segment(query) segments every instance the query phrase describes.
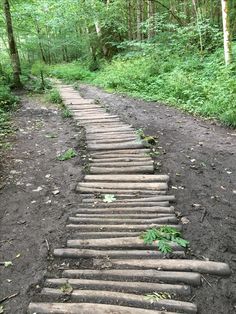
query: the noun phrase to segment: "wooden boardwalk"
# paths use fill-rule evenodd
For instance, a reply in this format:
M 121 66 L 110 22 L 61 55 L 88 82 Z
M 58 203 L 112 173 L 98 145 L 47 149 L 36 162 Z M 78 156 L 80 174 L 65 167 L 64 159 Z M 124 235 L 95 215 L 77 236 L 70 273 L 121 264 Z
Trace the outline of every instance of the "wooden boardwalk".
M 72 233 L 72 238 L 67 241 L 67 246 L 53 250 L 55 257 L 77 260 L 83 258 L 88 259 L 89 267 L 85 269 L 78 266 L 64 271 L 61 278 L 55 278 L 47 279 L 41 294 L 47 301 L 29 304 L 29 314 L 40 313 L 113 314 L 197 313 L 197 305 L 191 302 L 192 298 L 191 287 L 201 286 L 201 274 L 209 274 L 221 276 L 230 276 L 230 270 L 227 264 L 215 262 L 190 259 L 186 254 L 185 249 L 173 242 L 171 254 L 165 255 L 158 251 L 156 243 L 146 245 L 140 237 L 141 233 L 151 227 L 166 225 L 181 229 L 181 225 L 170 202 L 174 200 L 174 195 L 167 195 L 169 176 L 154 174 L 154 164 L 152 159 L 149 155 L 149 150 L 137 135 L 135 129 L 120 120 L 118 116 L 107 113 L 101 105 L 97 104 L 91 99 L 84 99 L 70 86 L 58 85 L 63 101 L 73 113 L 75 119 L 84 127 L 86 132 L 87 148 L 90 158 L 90 173 L 84 177 L 84 181 L 78 183 L 77 190 L 82 196 L 82 202 L 68 219 L 67 229 Z M 168 293 L 172 298 L 148 300 L 145 295 L 155 293 Z M 102 198 L 107 194 L 115 195 L 115 200 L 109 203 L 105 203 Z M 67 287 L 68 291 L 63 291 L 62 287 Z

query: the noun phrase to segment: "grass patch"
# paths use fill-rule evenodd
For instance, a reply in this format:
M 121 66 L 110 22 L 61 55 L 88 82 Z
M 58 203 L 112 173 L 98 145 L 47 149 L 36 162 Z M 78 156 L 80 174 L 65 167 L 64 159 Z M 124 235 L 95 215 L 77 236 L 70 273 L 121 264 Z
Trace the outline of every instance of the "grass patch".
M 172 249 L 170 245 L 171 243 L 175 243 L 185 248 L 188 246 L 189 242 L 181 237 L 181 232 L 175 228 L 167 226 L 162 226 L 164 227 L 157 228 L 153 228 L 148 230 L 141 235 L 141 237 L 143 240 L 145 244 L 151 244 L 155 241 L 159 241 L 157 245 L 159 250 L 164 254 L 172 252 Z
M 77 156 L 77 154 L 75 150 L 71 148 L 69 149 L 59 156 L 57 158 L 58 160 L 63 161 L 71 159 Z
M 70 118 L 74 115 L 72 113 L 67 107 L 63 106 L 63 108 L 61 110 L 61 114 L 62 118 L 67 119 L 65 118 Z
M 60 104 L 62 103 L 62 99 L 58 90 L 57 89 L 53 89 L 49 91 L 46 96 L 46 100 L 49 102 L 56 104 Z

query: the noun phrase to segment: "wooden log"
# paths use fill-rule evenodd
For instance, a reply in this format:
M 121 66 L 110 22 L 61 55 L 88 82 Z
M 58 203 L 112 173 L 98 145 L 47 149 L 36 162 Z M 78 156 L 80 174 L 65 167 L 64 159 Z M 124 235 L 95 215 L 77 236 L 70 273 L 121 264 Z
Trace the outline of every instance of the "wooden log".
M 93 104 L 94 102 L 94 100 L 92 99 L 85 99 L 77 97 L 71 97 L 69 98 L 68 98 L 65 100 L 64 101 L 65 104 L 72 105 L 80 105 Z
M 105 152 L 93 152 L 93 157 L 97 156 L 98 157 L 102 155 L 107 156 L 111 154 L 113 155 L 114 154 L 133 154 L 135 155 L 140 154 L 144 154 L 144 155 L 149 152 L 150 152 L 150 149 L 144 148 L 140 148 L 138 149 L 125 149 L 119 150 L 121 149 L 113 150 L 108 150 Z
M 120 201 L 118 200 L 115 201 L 110 203 L 106 203 L 103 201 L 95 198 L 93 199 L 84 199 L 82 200 L 82 204 L 80 204 L 80 208 L 87 208 L 85 207 L 92 208 L 109 208 L 124 207 L 122 208 L 131 207 L 153 207 L 151 206 L 158 207 L 168 207 L 170 206 L 169 201 L 164 202 L 164 201 L 158 202 L 160 201 L 153 202 L 149 202 L 144 200 L 143 202 L 133 202 L 125 201 L 125 199 L 123 203 L 122 198 Z M 83 194 L 83 198 L 85 196 L 87 196 L 87 194 Z M 104 197 L 102 194 L 101 197 Z M 116 196 L 117 198 L 117 193 Z
M 81 186 L 76 188 L 77 191 L 82 194 L 85 193 L 92 193 L 90 192 L 97 193 L 115 194 L 118 193 L 135 193 L 139 194 L 143 193 L 147 194 L 151 194 L 155 195 L 158 194 L 162 195 L 166 193 L 166 191 L 156 190 L 145 190 L 135 189 L 131 190 L 119 189 L 108 189 L 102 188 L 104 189 L 99 188 L 83 187 Z M 102 167 L 101 169 L 103 169 Z M 110 169 L 112 169 L 111 167 Z M 119 169 L 118 167 L 117 169 Z
M 80 239 L 76 239 L 68 240 L 67 243 L 67 247 L 74 248 L 92 248 L 97 249 L 101 248 L 110 249 L 118 248 L 145 249 L 153 249 L 158 250 L 158 245 L 159 241 L 154 241 L 153 243 L 149 244 L 145 244 L 143 240 L 138 237 L 121 237 L 123 238 L 118 238 L 89 239 L 84 240 Z M 175 243 L 170 242 L 170 247 L 174 250 L 180 251 L 185 249 Z
M 137 219 L 128 219 L 126 218 L 122 219 L 102 218 L 85 218 L 73 217 L 69 217 L 69 221 L 70 223 L 85 224 L 102 224 L 106 223 L 107 225 L 112 224 L 120 224 L 124 223 L 137 224 L 150 224 L 148 223 L 156 224 L 154 223 L 161 224 L 171 224 L 178 223 L 178 219 L 174 216 L 168 216 L 166 217 L 153 218 L 143 219 L 144 218 Z
M 104 232 L 104 231 L 99 230 L 96 232 L 97 231 L 79 232 L 73 232 L 73 236 L 74 238 L 83 239 L 103 238 L 124 237 L 129 236 L 140 236 L 140 232 L 121 231 L 120 232 L 118 231 L 114 232 L 112 231 L 108 232 Z
M 114 280 L 135 281 L 139 280 L 140 281 L 156 282 L 173 283 L 183 283 L 188 284 L 192 286 L 197 286 L 201 285 L 201 276 L 199 273 L 181 272 L 175 272 L 152 270 L 144 270 L 134 269 L 136 270 L 128 269 L 107 269 L 101 270 L 73 269 L 68 270 L 64 270 L 62 276 L 69 278 L 94 279 L 104 280 L 105 277 L 108 280 Z
M 84 179 L 87 182 L 101 181 L 110 182 L 157 182 L 168 182 L 169 180 L 169 176 L 167 175 L 86 175 Z
M 150 269 L 154 269 L 172 271 L 192 271 L 201 273 L 205 273 L 215 275 L 226 276 L 230 276 L 231 272 L 228 264 L 224 263 L 214 262 L 210 261 L 192 260 L 172 259 L 158 260 L 154 260 L 156 261 L 145 259 L 147 260 L 114 260 L 114 265 L 121 267 L 129 267 L 133 268 L 133 267 Z
M 87 131 L 88 134 L 92 134 L 105 133 L 115 132 L 117 133 L 125 131 L 128 132 L 126 131 L 132 130 L 132 128 L 128 126 L 122 126 L 124 127 L 114 128 L 110 127 L 105 128 L 91 127 L 90 128 L 88 127 L 86 131 Z
M 129 174 L 127 173 L 134 174 L 140 174 L 144 173 L 145 174 L 154 172 L 154 167 L 152 166 L 139 166 L 129 167 L 127 170 L 127 167 L 113 168 L 105 168 L 91 166 L 90 169 L 90 173 L 93 174 L 113 174 L 111 173 L 118 174 L 122 174 L 120 173 Z
M 76 214 L 76 217 L 85 218 L 114 218 L 112 219 L 120 218 L 124 219 L 128 218 L 129 219 L 136 218 L 140 219 L 147 218 L 145 219 L 153 218 L 168 217 L 172 216 L 172 217 L 176 216 L 174 214 L 164 213 L 150 213 L 142 214 L 138 213 L 130 214 L 126 214 L 122 213 L 118 214 L 111 213 L 110 215 L 109 213 L 103 214 L 93 214 L 85 213 L 83 214 Z
M 46 285 L 50 287 L 57 288 L 62 286 L 67 283 L 75 289 L 87 289 L 102 290 L 122 292 L 135 293 L 153 293 L 153 291 L 158 292 L 164 292 L 177 295 L 188 296 L 190 295 L 190 287 L 186 285 L 176 284 L 155 283 L 141 282 L 131 282 L 117 281 L 103 280 L 87 279 L 60 278 L 56 279 L 46 279 Z
M 122 162 L 108 162 L 100 163 L 95 161 L 90 164 L 94 167 L 100 167 L 105 168 L 103 167 L 112 168 L 118 168 L 122 167 L 126 168 L 138 166 L 153 166 L 154 164 L 155 163 L 151 160 L 144 161 L 140 160 L 142 161 L 138 161 Z M 108 143 L 107 145 L 109 145 Z
M 99 214 L 108 213 L 121 213 L 121 214 L 125 213 L 129 214 L 127 213 L 174 213 L 174 211 L 173 207 L 160 207 L 156 206 L 150 207 L 114 207 L 116 206 L 108 207 L 109 206 L 105 207 L 105 205 L 102 209 L 102 207 L 96 208 L 93 207 L 89 208 L 82 208 L 72 211 L 75 213 L 101 213 Z
M 124 143 L 110 144 L 102 144 L 92 145 L 88 144 L 88 149 L 97 151 L 98 150 L 115 149 L 138 148 L 143 148 L 144 146 L 144 144 L 143 143 L 129 142 L 122 142 Z
M 54 252 L 54 256 L 56 257 L 69 258 L 98 258 L 102 257 L 119 258 L 125 258 L 123 259 L 130 258 L 144 258 L 149 257 L 150 259 L 153 258 L 163 258 L 164 254 L 158 251 L 142 250 L 101 250 L 85 249 L 67 248 L 63 248 L 61 249 L 55 249 Z M 171 251 L 171 256 L 178 257 L 178 258 L 182 257 L 182 259 L 185 255 L 184 251 L 173 251 L 172 253 Z
M 108 144 L 115 143 L 123 143 L 124 141 L 124 139 L 118 138 L 112 139 L 114 138 L 104 138 L 100 140 L 93 139 L 91 140 L 87 139 L 87 143 L 91 145 L 104 144 L 110 143 Z M 129 141 L 133 142 L 136 141 L 136 138 L 134 137 L 126 137 L 125 140 L 125 142 L 131 142 Z M 148 158 L 148 156 L 145 157 Z M 150 156 L 149 159 L 151 159 Z
M 188 313 L 188 314 L 197 313 L 197 309 L 195 305 L 189 302 L 180 301 L 169 299 L 164 299 L 156 301 L 151 302 L 143 297 L 143 295 L 129 294 L 118 292 L 105 291 L 89 290 L 74 290 L 70 296 L 70 300 L 78 302 L 94 302 L 105 303 L 120 304 L 125 306 L 129 306 L 131 304 L 136 306 L 134 307 L 147 307 L 158 310 L 162 310 L 163 313 L 163 309 L 170 311 L 174 311 Z M 45 295 L 57 298 L 64 295 L 60 289 L 44 288 L 42 291 L 42 295 Z M 96 309 L 94 313 L 98 314 L 97 313 Z M 142 314 L 144 314 L 144 308 Z M 135 314 L 138 312 L 134 312 Z
M 102 164 L 103 163 L 122 162 L 141 162 L 148 161 L 153 163 L 152 159 L 149 157 L 141 157 L 135 156 L 137 157 L 118 157 L 98 159 L 93 159 L 92 158 L 91 163 L 95 164 L 96 163 Z M 114 141 L 110 140 L 112 141 L 108 141 L 108 143 L 117 142 L 119 141 Z M 133 142 L 133 139 L 132 140 Z
M 147 230 L 147 229 L 156 227 L 157 228 L 163 227 L 166 224 L 145 224 L 141 225 L 141 224 L 136 225 L 132 224 L 122 224 L 118 225 L 118 224 L 109 225 L 105 225 L 89 224 L 91 225 L 83 224 L 68 224 L 66 227 L 69 229 L 85 230 L 86 231 L 90 230 L 91 231 L 95 230 L 114 231 L 124 231 L 128 230 L 133 231 L 142 231 L 140 232 Z M 174 224 L 169 223 L 168 225 L 176 228 L 177 229 L 181 229 L 181 226 Z
M 80 302 L 79 304 L 77 303 L 30 303 L 28 313 L 31 314 L 61 314 L 88 314 L 92 313 L 101 314 L 109 314 L 113 313 L 122 314 L 163 314 L 162 309 L 161 311 L 142 309 L 137 308 L 105 304 L 83 303 Z M 169 312 L 167 314 L 175 314 Z
M 113 181 L 111 182 L 92 181 L 88 182 L 82 182 L 78 184 L 78 187 L 88 187 L 101 188 L 120 189 L 134 189 L 132 190 L 138 189 L 157 190 L 166 190 L 168 187 L 166 182 L 125 182 L 127 181 L 121 182 L 117 182 Z

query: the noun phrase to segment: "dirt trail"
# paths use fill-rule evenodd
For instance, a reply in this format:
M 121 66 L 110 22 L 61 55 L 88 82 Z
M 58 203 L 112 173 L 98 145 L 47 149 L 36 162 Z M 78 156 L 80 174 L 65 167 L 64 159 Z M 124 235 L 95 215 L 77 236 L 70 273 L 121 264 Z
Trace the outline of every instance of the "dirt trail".
M 4 303 L 5 313 L 25 314 L 29 302 L 33 299 L 36 292 L 40 292 L 44 284 L 44 276 L 54 278 L 58 276 L 58 268 L 74 267 L 86 277 L 84 269 L 90 267 L 90 260 L 79 260 L 79 263 L 55 259 L 48 252 L 47 241 L 50 247 L 50 252 L 64 244 L 68 236 L 65 231 L 66 222 L 70 213 L 77 207 L 79 196 L 75 192 L 75 185 L 82 180 L 82 162 L 79 157 L 65 162 L 55 160 L 58 153 L 72 147 L 81 150 L 81 134 L 72 121 L 62 120 L 55 108 L 47 108 L 37 100 L 24 98 L 22 107 L 16 115 L 17 124 L 20 129 L 14 141 L 14 148 L 8 157 L 4 172 L 9 174 L 6 186 L 0 190 L 1 240 L 0 245 L 1 261 L 12 260 L 13 266 L 6 268 L 1 266 L 1 298 L 19 292 L 19 295 L 8 302 Z M 201 260 L 207 259 L 229 263 L 233 273 L 229 279 L 204 276 L 203 285 L 200 289 L 193 289 L 191 300 L 198 305 L 200 314 L 233 314 L 236 301 L 235 256 L 236 239 L 235 232 L 235 182 L 236 164 L 235 159 L 236 149 L 234 132 L 199 120 L 157 103 L 148 103 L 117 95 L 107 93 L 97 88 L 81 84 L 80 90 L 85 97 L 100 100 L 112 114 L 120 115 L 120 120 L 139 128 L 143 128 L 145 133 L 159 138 L 160 154 L 156 159 L 161 174 L 169 174 L 171 178 L 171 194 L 175 194 L 177 199 L 176 208 L 184 218 L 184 237 L 190 241 L 194 255 Z M 99 270 L 101 266 L 109 267 L 110 263 L 108 259 L 101 265 L 93 265 L 94 270 Z M 76 307 L 71 303 L 71 312 L 76 313 Z M 104 307 L 96 307 L 102 313 Z M 36 294 L 36 300 L 40 302 L 40 297 Z M 60 194 L 52 195 L 58 189 Z
M 51 252 L 65 237 L 65 223 L 68 214 L 68 210 L 78 202 L 78 195 L 74 191 L 75 186 L 81 175 L 81 170 L 79 157 L 67 161 L 61 162 L 56 159 L 58 154 L 69 148 L 77 148 L 81 135 L 74 125 L 73 121 L 62 119 L 56 107 L 47 107 L 36 98 L 23 97 L 21 107 L 15 116 L 15 124 L 19 129 L 12 141 L 13 149 L 5 157 L 2 175 L 7 178 L 5 187 L 0 190 L 0 217 L 1 221 L 0 232 L 0 261 L 12 261 L 14 265 L 7 268 L 0 266 L 1 278 L 0 299 L 19 292 L 18 296 L 3 304 L 5 313 L 18 314 L 25 313 L 33 293 L 40 289 L 40 282 L 48 270 L 52 271 L 48 254 L 48 244 Z

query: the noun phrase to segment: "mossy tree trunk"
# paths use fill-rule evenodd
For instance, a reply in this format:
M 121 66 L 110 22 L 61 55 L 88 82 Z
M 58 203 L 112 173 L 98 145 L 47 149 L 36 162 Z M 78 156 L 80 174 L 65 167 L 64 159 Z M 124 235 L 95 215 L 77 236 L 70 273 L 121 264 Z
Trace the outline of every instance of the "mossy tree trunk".
M 23 87 L 22 86 L 20 78 L 21 70 L 20 61 L 18 52 L 15 40 L 12 22 L 10 7 L 9 0 L 3 0 L 4 14 L 5 14 L 6 26 L 8 38 L 9 51 L 13 70 L 13 73 L 14 87 L 19 88 Z

